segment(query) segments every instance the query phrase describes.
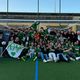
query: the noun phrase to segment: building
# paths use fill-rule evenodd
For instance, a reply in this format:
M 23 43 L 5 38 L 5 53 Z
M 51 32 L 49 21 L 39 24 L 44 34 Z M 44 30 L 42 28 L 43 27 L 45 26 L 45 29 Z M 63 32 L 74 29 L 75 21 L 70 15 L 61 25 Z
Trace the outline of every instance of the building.
M 8 23 L 8 25 L 12 26 L 10 25 L 24 26 L 31 26 L 34 22 L 35 21 L 40 21 L 40 26 L 43 27 L 59 27 L 62 26 L 60 27 L 65 27 L 69 25 L 70 24 L 77 24 L 77 25 L 79 29 L 80 19 L 80 13 L 38 13 L 40 14 L 36 13 L 29 13 L 15 12 L 8 12 L 10 13 L 4 12 L 0 12 L 0 23 L 1 25 L 4 24 Z

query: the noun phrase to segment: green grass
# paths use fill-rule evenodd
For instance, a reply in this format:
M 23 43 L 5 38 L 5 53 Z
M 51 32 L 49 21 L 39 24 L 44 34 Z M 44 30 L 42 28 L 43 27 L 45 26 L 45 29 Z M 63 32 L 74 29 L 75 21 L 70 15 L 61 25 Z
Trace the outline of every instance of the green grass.
M 4 58 L 6 59 L 1 59 L 0 62 L 0 80 L 34 80 L 35 76 L 34 78 L 35 74 L 34 75 L 35 72 L 35 66 L 34 62 L 25 62 L 11 59 L 8 59 Z
M 46 63 L 48 64 L 39 63 L 39 80 L 80 80 L 80 62 L 79 61 L 77 62 L 73 62 L 67 63 L 63 62 L 57 63 Z
M 80 63 L 79 61 L 67 63 L 65 62 L 53 63 L 55 62 L 46 63 L 42 63 L 44 62 L 39 61 L 39 80 L 80 80 Z M 4 58 L 0 58 L 0 80 L 35 80 L 35 62 L 30 61 L 30 62 L 27 61 L 25 62 L 13 59 Z

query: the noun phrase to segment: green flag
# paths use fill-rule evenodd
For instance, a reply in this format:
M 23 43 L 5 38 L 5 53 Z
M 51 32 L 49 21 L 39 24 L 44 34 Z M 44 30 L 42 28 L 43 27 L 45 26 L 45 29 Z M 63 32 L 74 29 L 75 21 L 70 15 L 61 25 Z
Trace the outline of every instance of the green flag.
M 38 25 L 41 23 L 37 21 L 38 22 L 34 22 L 31 26 L 32 28 L 36 30 Z
M 8 46 L 6 48 L 8 52 L 9 55 L 14 58 L 18 58 L 23 50 L 24 48 L 24 46 L 14 43 L 10 41 L 8 44 Z

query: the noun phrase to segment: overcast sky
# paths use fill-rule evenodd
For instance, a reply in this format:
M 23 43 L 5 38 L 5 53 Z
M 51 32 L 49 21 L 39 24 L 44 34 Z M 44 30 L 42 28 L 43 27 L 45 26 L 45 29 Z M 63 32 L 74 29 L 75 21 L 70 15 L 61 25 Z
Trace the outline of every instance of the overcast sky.
M 37 12 L 37 0 L 9 0 L 9 12 Z M 80 13 L 80 0 L 62 0 L 62 12 L 65 13 Z M 39 0 L 40 2 L 40 12 L 50 12 L 48 13 L 52 12 L 50 13 L 55 12 L 59 12 L 59 7 L 58 3 L 59 5 L 59 0 Z M 6 12 L 7 10 L 7 6 L 6 8 L 7 4 L 7 0 L 0 0 L 0 12 Z

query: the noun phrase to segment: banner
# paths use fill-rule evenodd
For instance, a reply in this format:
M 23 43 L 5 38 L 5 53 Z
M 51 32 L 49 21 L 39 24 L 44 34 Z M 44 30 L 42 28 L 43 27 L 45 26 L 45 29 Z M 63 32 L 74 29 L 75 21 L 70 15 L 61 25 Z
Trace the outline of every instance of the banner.
M 34 22 L 31 26 L 32 28 L 36 30 L 38 26 L 40 23 L 41 22 L 38 21 Z
M 10 41 L 8 44 L 8 46 L 6 48 L 8 52 L 9 55 L 14 58 L 18 58 L 19 57 L 21 53 L 24 48 L 24 46 L 19 45 Z

